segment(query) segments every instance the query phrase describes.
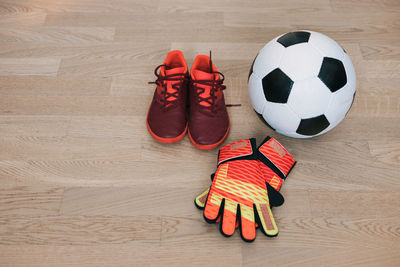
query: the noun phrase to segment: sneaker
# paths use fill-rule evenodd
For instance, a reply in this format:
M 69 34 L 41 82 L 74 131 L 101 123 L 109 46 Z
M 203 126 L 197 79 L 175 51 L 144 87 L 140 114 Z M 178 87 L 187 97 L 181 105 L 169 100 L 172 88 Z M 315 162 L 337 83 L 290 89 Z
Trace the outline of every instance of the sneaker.
M 182 52 L 177 50 L 169 52 L 163 64 L 158 66 L 154 72 L 157 77 L 156 81 L 150 83 L 154 83 L 157 85 L 146 119 L 148 129 L 151 135 L 158 141 L 164 143 L 173 143 L 182 139 L 185 135 L 188 127 L 186 109 L 188 80 L 188 68 Z
M 203 54 L 196 57 L 191 69 L 191 77 L 189 93 L 189 102 L 190 106 L 189 119 L 189 137 L 193 145 L 200 149 L 213 149 L 219 146 L 227 136 L 230 128 L 229 118 L 225 103 L 223 91 L 226 87 L 223 85 L 224 77 L 222 73 L 218 72 L 211 60 L 211 52 L 209 57 Z

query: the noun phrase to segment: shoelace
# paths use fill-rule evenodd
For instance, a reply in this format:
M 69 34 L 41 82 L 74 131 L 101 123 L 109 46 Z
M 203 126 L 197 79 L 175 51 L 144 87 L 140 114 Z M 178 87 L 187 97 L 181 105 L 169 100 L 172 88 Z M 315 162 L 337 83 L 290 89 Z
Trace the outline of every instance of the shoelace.
M 187 79 L 186 75 L 183 73 L 179 73 L 162 76 L 158 71 L 161 67 L 167 67 L 165 66 L 167 65 L 163 64 L 158 66 L 155 68 L 154 73 L 157 78 L 155 82 L 147 82 L 150 84 L 157 84 L 157 86 L 161 86 L 162 88 L 162 96 L 163 108 L 167 108 L 173 105 L 177 102 L 183 84 Z M 164 81 L 179 81 L 179 82 L 172 85 L 172 88 L 176 90 L 173 92 L 168 92 L 167 87 L 167 83 Z M 171 100 L 170 99 L 172 98 L 175 97 L 175 99 Z
M 208 109 L 213 112 L 215 112 L 216 102 L 217 101 L 215 101 L 217 97 L 215 93 L 219 90 L 221 90 L 221 91 L 226 89 L 226 85 L 223 85 L 224 80 L 224 76 L 222 73 L 218 72 L 211 72 L 211 74 L 216 74 L 220 75 L 221 78 L 217 80 L 192 80 L 191 83 L 192 85 L 195 89 L 196 94 L 198 103 L 204 102 L 209 104 L 209 106 L 203 106 L 202 104 L 203 107 Z M 201 94 L 205 93 L 205 88 L 201 87 L 197 85 L 202 85 L 211 87 L 210 92 L 210 96 L 206 97 L 202 97 Z

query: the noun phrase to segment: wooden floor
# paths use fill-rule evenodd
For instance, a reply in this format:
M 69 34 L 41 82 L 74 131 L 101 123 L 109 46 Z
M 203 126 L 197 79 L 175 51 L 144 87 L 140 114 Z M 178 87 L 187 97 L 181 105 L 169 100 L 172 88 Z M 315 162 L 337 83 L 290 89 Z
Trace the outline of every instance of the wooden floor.
M 82 0 L 0 0 L 0 266 L 57 266 L 210 265 L 309 266 L 400 266 L 400 2 L 396 0 L 253 1 L 233 0 L 180 1 Z M 193 204 L 194 197 L 210 184 L 209 174 L 214 170 L 217 151 L 201 151 L 194 148 L 187 137 L 177 144 L 165 145 L 155 142 L 146 131 L 145 116 L 155 88 L 146 82 L 154 80 L 153 71 L 171 49 L 182 49 L 190 65 L 197 54 L 213 51 L 214 64 L 225 74 L 228 88 L 225 92 L 228 103 L 243 105 L 229 108 L 232 128 L 226 143 L 249 137 L 262 138 L 270 134 L 283 143 L 299 162 L 282 189 L 286 199 L 285 206 L 273 209 L 281 232 L 276 239 L 269 239 L 260 233 L 254 243 L 244 243 L 237 234 L 227 240 L 219 233 L 217 225 L 208 225 Z M 252 60 L 260 48 L 276 35 L 297 29 L 320 31 L 335 39 L 346 49 L 355 66 L 358 82 L 355 102 L 347 118 L 335 129 L 323 136 L 307 140 L 292 139 L 275 133 L 260 122 L 252 110 L 247 92 L 247 75 Z

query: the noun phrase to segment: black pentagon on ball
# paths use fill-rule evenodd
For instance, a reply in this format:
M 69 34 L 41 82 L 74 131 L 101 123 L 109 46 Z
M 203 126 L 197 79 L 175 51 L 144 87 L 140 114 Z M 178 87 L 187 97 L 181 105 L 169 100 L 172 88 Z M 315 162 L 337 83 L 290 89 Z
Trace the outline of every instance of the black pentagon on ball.
M 254 110 L 255 112 L 263 123 L 265 124 L 270 128 L 275 131 L 275 129 L 264 119 L 263 115 Z
M 285 34 L 279 38 L 278 37 L 277 42 L 281 44 L 285 47 L 288 47 L 296 44 L 308 42 L 308 41 L 310 37 L 310 32 L 301 31 L 297 31 L 295 32 L 290 32 Z
M 265 97 L 267 101 L 278 103 L 286 103 L 290 94 L 292 87 L 294 82 L 281 70 L 278 67 L 268 74 L 262 79 L 262 84 Z
M 321 115 L 316 117 L 304 119 L 301 120 L 299 125 L 296 131 L 298 134 L 310 136 L 315 135 L 321 132 L 329 126 L 330 124 L 325 115 Z
M 347 78 L 345 69 L 343 64 L 340 60 L 333 58 L 328 57 L 324 57 L 319 74 L 318 75 L 319 79 L 329 88 L 331 92 L 335 92 L 344 86 L 347 82 Z

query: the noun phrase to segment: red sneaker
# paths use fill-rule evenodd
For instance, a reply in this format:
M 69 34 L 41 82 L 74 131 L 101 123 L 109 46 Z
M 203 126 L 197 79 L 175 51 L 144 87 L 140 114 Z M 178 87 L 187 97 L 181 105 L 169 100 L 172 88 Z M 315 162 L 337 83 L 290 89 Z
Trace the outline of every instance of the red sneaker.
M 211 60 L 211 58 L 205 55 L 197 55 L 191 69 L 191 79 L 189 93 L 190 114 L 189 123 L 189 136 L 191 141 L 194 146 L 200 149 L 213 149 L 219 146 L 227 136 L 230 127 L 229 118 L 225 104 L 223 90 L 226 88 L 223 84 L 224 78 L 223 74 L 217 71 Z
M 154 93 L 153 99 L 147 114 L 147 127 L 151 135 L 158 141 L 164 143 L 173 143 L 179 141 L 185 136 L 188 126 L 187 122 L 186 109 L 188 78 L 188 68 L 182 52 L 177 50 L 169 52 L 163 64 L 159 66 L 155 69 L 155 74 L 158 78 L 154 83 L 158 85 Z

